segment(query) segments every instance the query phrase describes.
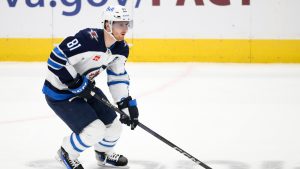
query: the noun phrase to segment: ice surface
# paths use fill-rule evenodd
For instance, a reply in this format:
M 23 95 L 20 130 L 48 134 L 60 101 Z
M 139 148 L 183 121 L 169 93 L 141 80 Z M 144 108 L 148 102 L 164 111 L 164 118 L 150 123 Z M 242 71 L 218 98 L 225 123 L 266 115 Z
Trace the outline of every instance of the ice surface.
M 300 163 L 300 64 L 226 64 L 190 63 L 128 63 L 127 70 L 131 78 L 130 93 L 137 98 L 140 112 L 140 121 L 189 153 L 216 169 L 300 169 Z M 61 168 L 54 160 L 54 156 L 64 136 L 70 134 L 70 130 L 52 111 L 46 104 L 41 90 L 46 73 L 46 63 L 0 63 L 0 103 L 1 107 L 0 116 L 0 156 L 1 168 L 16 169 L 30 169 L 34 168 L 45 169 Z M 139 128 L 133 131 L 124 126 L 124 132 L 115 150 L 129 157 L 131 169 L 196 169 L 201 168 L 187 158 Z M 81 154 L 80 160 L 87 169 L 97 169 L 92 148 Z M 111 100 L 106 83 L 106 74 L 97 78 L 97 83 Z

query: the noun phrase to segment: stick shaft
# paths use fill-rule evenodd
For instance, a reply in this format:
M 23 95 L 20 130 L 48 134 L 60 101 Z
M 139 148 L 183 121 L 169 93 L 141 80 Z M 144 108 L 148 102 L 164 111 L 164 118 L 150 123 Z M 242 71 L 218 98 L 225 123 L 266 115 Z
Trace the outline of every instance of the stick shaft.
M 213 169 L 207 165 L 196 158 L 188 153 L 171 142 L 157 133 L 140 122 L 139 122 L 138 126 L 146 131 L 155 137 L 160 140 L 174 149 L 187 157 L 199 165 L 206 169 Z M 93 94 L 95 98 L 103 103 L 110 108 L 122 115 L 126 115 L 127 117 L 127 114 L 120 110 L 105 99 L 93 93 Z

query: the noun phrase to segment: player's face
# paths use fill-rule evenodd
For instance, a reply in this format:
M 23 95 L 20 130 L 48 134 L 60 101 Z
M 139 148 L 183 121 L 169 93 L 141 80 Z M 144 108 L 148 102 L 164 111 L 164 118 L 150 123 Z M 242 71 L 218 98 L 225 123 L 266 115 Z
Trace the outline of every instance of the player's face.
M 129 24 L 129 22 L 127 21 L 115 21 L 112 26 L 113 28 L 112 32 L 116 39 L 120 41 L 120 40 L 124 40 L 126 34 L 128 30 Z

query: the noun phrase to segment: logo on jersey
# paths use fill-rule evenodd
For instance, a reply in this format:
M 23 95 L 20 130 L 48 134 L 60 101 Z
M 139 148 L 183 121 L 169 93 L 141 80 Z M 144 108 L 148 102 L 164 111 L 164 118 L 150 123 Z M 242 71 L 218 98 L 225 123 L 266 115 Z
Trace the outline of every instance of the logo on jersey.
M 93 80 L 94 78 L 100 74 L 100 70 L 96 70 L 92 72 L 91 72 L 87 75 L 89 80 Z
M 114 11 L 114 7 L 112 7 L 108 6 L 106 10 L 106 11 L 113 12 Z
M 102 57 L 97 55 L 93 57 L 94 62 L 95 61 L 99 61 L 100 59 Z
M 91 29 L 91 31 L 89 32 L 91 39 L 96 39 L 94 40 L 98 41 L 98 36 L 97 32 Z

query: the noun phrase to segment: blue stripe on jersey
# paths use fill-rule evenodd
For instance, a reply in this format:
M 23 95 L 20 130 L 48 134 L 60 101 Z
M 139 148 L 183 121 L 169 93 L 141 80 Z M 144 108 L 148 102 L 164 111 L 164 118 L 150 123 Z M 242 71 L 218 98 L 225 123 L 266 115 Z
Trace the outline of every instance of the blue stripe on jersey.
M 73 93 L 67 90 L 60 90 L 58 89 L 54 86 L 47 80 L 45 80 L 44 85 L 51 89 L 53 91 L 60 94 L 71 94 Z
M 59 63 L 56 63 L 49 58 L 47 64 L 48 62 L 48 65 L 54 69 L 58 70 L 62 68 L 64 66 L 57 64 Z
M 44 94 L 55 100 L 65 100 L 75 96 L 74 94 L 61 94 L 54 91 L 48 87 L 49 86 L 44 85 L 42 90 Z
M 63 65 L 65 65 L 67 61 L 62 59 L 61 58 L 56 56 L 53 52 L 51 52 L 50 57 L 52 60 Z
M 118 74 L 112 71 L 107 69 L 107 74 L 109 75 L 120 76 L 128 74 L 127 73 L 126 71 L 123 73 Z
M 129 85 L 129 81 L 112 81 L 107 83 L 108 85 L 109 86 L 122 83 L 125 84 Z
M 73 80 L 74 79 L 73 77 L 67 69 L 66 67 L 62 67 L 62 68 L 58 70 L 51 68 L 53 67 L 48 66 L 48 68 L 53 74 L 57 76 L 62 83 L 65 83 Z
M 60 51 L 58 47 L 56 47 L 53 49 L 53 53 L 58 57 L 63 60 L 66 60 L 66 56 Z
M 70 137 L 70 141 L 73 148 L 75 150 L 79 152 L 83 152 L 83 150 L 79 149 L 75 144 L 73 138 L 73 134 L 75 133 L 72 133 Z

